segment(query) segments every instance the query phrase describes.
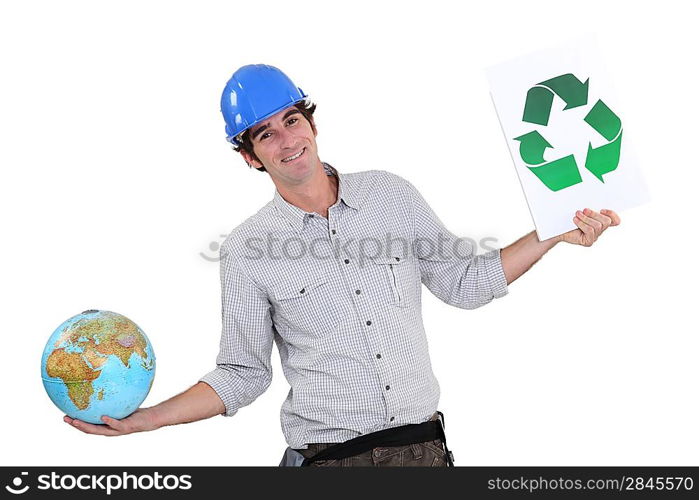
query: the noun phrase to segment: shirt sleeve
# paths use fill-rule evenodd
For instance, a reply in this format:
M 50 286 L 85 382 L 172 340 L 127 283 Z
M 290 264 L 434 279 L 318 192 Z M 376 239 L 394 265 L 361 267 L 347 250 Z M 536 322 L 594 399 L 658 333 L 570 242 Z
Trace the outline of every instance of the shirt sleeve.
M 265 292 L 253 281 L 248 277 L 222 246 L 220 266 L 222 293 L 222 332 L 220 342 L 220 350 L 216 361 L 217 367 L 199 380 L 212 387 L 224 403 L 226 410 L 223 416 L 232 416 L 242 407 L 248 405 L 265 392 L 271 383 L 272 377 L 271 357 L 274 333 L 271 317 L 271 306 Z
M 422 283 L 438 298 L 448 304 L 465 309 L 475 309 L 507 294 L 508 290 L 500 255 L 500 248 L 478 255 L 473 241 L 467 238 L 458 238 L 447 229 L 411 182 L 405 181 L 409 189 L 413 213 L 415 240 L 415 253 L 418 259 Z

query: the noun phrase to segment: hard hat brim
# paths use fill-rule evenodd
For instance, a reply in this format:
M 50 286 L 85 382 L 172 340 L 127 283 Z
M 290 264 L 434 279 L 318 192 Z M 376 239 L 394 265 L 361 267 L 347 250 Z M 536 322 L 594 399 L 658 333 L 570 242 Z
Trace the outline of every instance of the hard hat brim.
M 288 104 L 279 107 L 257 119 L 256 121 L 239 132 L 234 136 L 227 136 L 226 139 L 229 142 L 234 143 L 239 146 L 243 145 L 235 137 L 241 136 L 250 129 L 255 126 L 259 124 L 263 121 L 286 109 L 291 107 L 307 99 L 307 95 L 303 94 L 304 96 Z

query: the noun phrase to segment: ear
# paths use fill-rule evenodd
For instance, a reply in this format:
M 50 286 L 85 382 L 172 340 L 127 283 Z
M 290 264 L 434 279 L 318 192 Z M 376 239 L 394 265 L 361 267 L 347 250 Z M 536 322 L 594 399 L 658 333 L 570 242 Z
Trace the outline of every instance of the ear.
M 248 165 L 257 169 L 262 168 L 263 166 L 260 162 L 253 158 L 251 154 L 247 151 L 241 150 L 240 153 L 241 154 Z

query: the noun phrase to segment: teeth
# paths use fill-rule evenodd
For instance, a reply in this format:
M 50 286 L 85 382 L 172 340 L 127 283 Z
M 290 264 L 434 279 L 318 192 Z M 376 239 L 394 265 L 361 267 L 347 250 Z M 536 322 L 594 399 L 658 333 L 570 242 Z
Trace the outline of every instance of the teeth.
M 301 150 L 301 151 L 294 155 L 290 157 L 283 159 L 282 162 L 288 162 L 294 160 L 299 157 L 300 157 L 303 152 L 304 152 L 305 148 Z

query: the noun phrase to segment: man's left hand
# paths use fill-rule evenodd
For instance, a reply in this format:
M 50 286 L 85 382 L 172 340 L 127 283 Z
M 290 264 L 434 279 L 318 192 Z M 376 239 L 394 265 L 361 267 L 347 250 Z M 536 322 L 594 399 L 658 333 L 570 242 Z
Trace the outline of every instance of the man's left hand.
M 613 210 L 602 209 L 599 213 L 586 208 L 582 211 L 577 211 L 573 221 L 579 228 L 562 234 L 558 236 L 558 240 L 587 247 L 591 246 L 608 227 L 619 225 L 621 221 L 619 216 Z

